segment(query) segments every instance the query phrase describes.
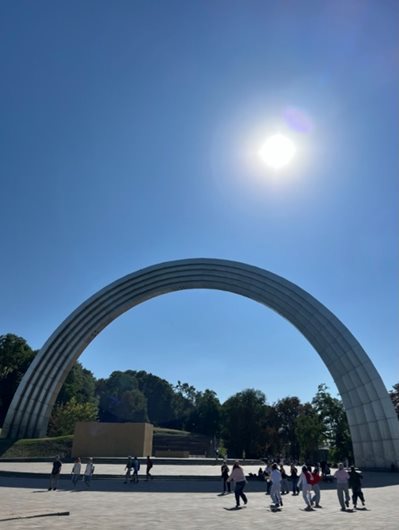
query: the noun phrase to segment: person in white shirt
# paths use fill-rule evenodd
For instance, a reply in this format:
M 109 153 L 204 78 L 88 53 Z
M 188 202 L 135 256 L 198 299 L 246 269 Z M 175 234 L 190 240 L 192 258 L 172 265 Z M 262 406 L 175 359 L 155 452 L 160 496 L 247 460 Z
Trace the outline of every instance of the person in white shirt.
M 94 472 L 95 467 L 93 463 L 93 458 L 89 458 L 89 462 L 86 464 L 86 468 L 84 474 L 84 482 L 87 487 L 91 486 L 90 485 L 91 479 Z
M 233 466 L 232 472 L 227 480 L 229 482 L 234 481 L 235 485 L 235 490 L 236 508 L 240 508 L 240 497 L 246 506 L 248 500 L 243 490 L 244 490 L 246 484 L 246 480 L 244 472 L 242 467 L 240 466 L 238 461 L 236 461 Z
M 349 492 L 348 479 L 349 481 L 349 475 L 345 469 L 343 463 L 338 463 L 338 470 L 335 472 L 334 477 L 337 483 L 337 494 L 339 502 L 341 506 L 341 511 L 346 511 L 347 508 L 349 508 L 349 503 L 350 499 Z
M 80 479 L 81 469 L 81 461 L 79 457 L 77 457 L 74 463 L 71 474 L 72 482 L 74 487 L 76 487 L 77 483 Z
M 302 493 L 306 506 L 305 511 L 313 511 L 311 504 L 311 498 L 312 478 L 308 468 L 305 464 L 302 468 L 302 472 L 299 478 L 298 483 L 298 488 L 302 487 Z
M 272 483 L 271 480 L 271 475 L 272 467 L 270 463 L 268 462 L 265 468 L 264 472 L 266 480 L 266 495 L 269 495 L 270 493 Z
M 274 508 L 277 508 L 283 505 L 281 494 L 281 474 L 276 463 L 273 463 L 271 473 L 271 480 L 272 484 L 270 492 L 274 504 Z

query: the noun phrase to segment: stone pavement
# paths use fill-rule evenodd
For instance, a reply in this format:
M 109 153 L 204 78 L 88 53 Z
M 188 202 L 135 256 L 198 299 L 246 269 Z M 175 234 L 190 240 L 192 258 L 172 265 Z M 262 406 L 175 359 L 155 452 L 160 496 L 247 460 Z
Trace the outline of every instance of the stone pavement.
M 341 512 L 334 485 L 323 484 L 321 502 L 324 508 L 313 512 L 305 512 L 302 496 L 284 495 L 284 506 L 281 512 L 273 513 L 269 510 L 270 497 L 265 495 L 265 484 L 257 481 L 249 481 L 246 488 L 249 501 L 247 507 L 237 510 L 231 509 L 235 506 L 234 495 L 220 496 L 220 482 L 215 478 L 198 475 L 198 479 L 166 479 L 156 478 L 152 481 L 125 485 L 121 479 L 95 477 L 89 491 L 80 483 L 76 492 L 72 489 L 68 474 L 61 480 L 57 491 L 47 491 L 48 479 L 19 476 L 0 476 L 0 527 L 12 530 L 47 529 L 137 529 L 162 528 L 168 530 L 259 529 L 263 529 L 272 524 L 274 529 L 293 528 L 300 530 L 376 529 L 393 530 L 399 529 L 399 486 L 397 473 L 364 473 L 364 488 L 367 510 Z M 205 466 L 190 466 L 191 478 L 196 471 Z M 68 511 L 69 515 L 50 515 Z M 33 463 L 25 463 L 29 470 Z M 0 469 L 4 469 L 6 463 L 2 463 Z M 46 463 L 47 472 L 50 466 Z
M 176 476 L 214 477 L 218 479 L 220 472 L 221 461 L 207 465 L 183 464 L 166 464 L 158 465 L 157 460 L 153 458 L 154 466 L 150 473 L 155 475 L 168 476 Z M 9 471 L 15 473 L 27 472 L 38 474 L 49 474 L 52 467 L 52 462 L 4 462 L 0 461 L 0 472 Z M 108 464 L 98 463 L 94 458 L 95 470 L 95 474 L 105 476 L 123 476 L 126 463 L 126 459 L 120 464 Z M 259 467 L 265 468 L 263 462 L 262 465 L 244 465 L 246 474 L 257 473 Z M 62 473 L 69 475 L 73 467 L 73 463 L 63 463 Z M 140 474 L 145 474 L 145 464 L 141 463 Z M 82 467 L 84 471 L 86 459 L 82 458 Z

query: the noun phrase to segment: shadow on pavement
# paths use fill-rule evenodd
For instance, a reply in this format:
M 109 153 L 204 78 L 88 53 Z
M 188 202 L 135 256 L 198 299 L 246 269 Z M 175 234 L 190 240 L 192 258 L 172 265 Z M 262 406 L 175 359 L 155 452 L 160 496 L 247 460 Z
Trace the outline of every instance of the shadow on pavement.
M 150 481 L 143 480 L 138 483 L 131 483 L 125 484 L 123 480 L 104 476 L 98 477 L 94 476 L 89 489 L 81 481 L 77 487 L 73 488 L 69 477 L 61 477 L 56 492 L 48 491 L 48 478 L 27 476 L 18 476 L 14 475 L 0 476 L 0 487 L 23 488 L 32 489 L 36 493 L 42 492 L 54 495 L 61 491 L 66 491 L 83 494 L 87 491 L 117 491 L 129 493 L 138 492 L 207 492 L 222 496 L 220 489 L 222 485 L 221 481 L 213 479 L 207 480 L 202 477 L 197 481 L 195 477 L 186 478 L 155 478 Z M 363 489 L 399 485 L 399 473 L 368 472 L 364 474 Z M 264 482 L 249 480 L 246 488 L 247 492 L 264 492 L 266 486 Z M 333 483 L 322 483 L 322 490 L 334 490 L 337 486 Z

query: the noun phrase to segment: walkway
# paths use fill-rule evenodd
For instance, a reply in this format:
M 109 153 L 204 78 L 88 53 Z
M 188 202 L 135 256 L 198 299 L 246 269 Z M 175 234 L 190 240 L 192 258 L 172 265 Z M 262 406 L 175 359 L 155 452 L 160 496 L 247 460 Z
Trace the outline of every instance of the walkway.
M 247 487 L 249 501 L 248 506 L 240 510 L 232 510 L 235 504 L 233 495 L 220 496 L 219 466 L 154 466 L 155 480 L 147 482 L 143 480 L 136 484 L 123 484 L 121 466 L 112 464 L 98 464 L 90 491 L 80 482 L 76 491 L 72 490 L 69 475 L 71 464 L 63 464 L 65 474 L 60 482 L 58 490 L 49 492 L 47 478 L 41 478 L 41 473 L 47 473 L 51 468 L 51 463 L 10 463 L 0 462 L 0 528 L 19 529 L 57 529 L 80 530 L 84 528 L 100 530 L 119 529 L 145 529 L 161 527 L 166 530 L 217 530 L 227 530 L 248 528 L 264 530 L 271 523 L 275 529 L 318 530 L 325 528 L 332 530 L 346 528 L 364 530 L 397 530 L 399 517 L 399 475 L 390 473 L 366 473 L 364 483 L 367 511 L 356 511 L 340 512 L 334 485 L 323 484 L 322 499 L 323 509 L 312 512 L 305 512 L 301 496 L 284 496 L 284 506 L 282 512 L 272 513 L 269 509 L 270 497 L 265 495 L 265 484 L 257 481 L 249 481 Z M 28 472 L 30 476 L 21 476 L 17 471 Z M 246 472 L 252 472 L 251 467 L 247 465 Z M 69 515 L 49 515 L 69 512 Z

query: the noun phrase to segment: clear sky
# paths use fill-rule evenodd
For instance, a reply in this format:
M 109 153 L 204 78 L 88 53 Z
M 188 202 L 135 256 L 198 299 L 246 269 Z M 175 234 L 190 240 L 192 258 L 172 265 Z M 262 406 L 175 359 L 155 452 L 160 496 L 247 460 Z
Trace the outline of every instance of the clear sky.
M 90 295 L 122 276 L 158 262 L 191 257 L 217 257 L 245 262 L 277 273 L 308 291 L 340 318 L 367 351 L 388 388 L 399 381 L 398 270 L 398 139 L 398 17 L 396 1 L 339 0 L 334 2 L 273 0 L 35 1 L 3 0 L 0 4 L 0 238 L 0 332 L 22 335 L 34 349 L 40 347 L 63 319 Z M 335 393 L 334 383 L 317 353 L 291 324 L 263 306 L 235 295 L 213 291 L 187 291 L 158 297 L 124 314 L 105 329 L 79 358 L 98 377 L 108 376 L 113 370 L 144 369 L 175 383 L 180 379 L 200 389 L 214 389 L 222 400 L 249 386 L 264 391 L 270 403 L 289 394 L 311 400 L 319 383 L 326 382 Z M 298 146 L 291 164 L 279 172 L 268 169 L 256 155 L 264 139 L 277 131 L 288 135 Z

